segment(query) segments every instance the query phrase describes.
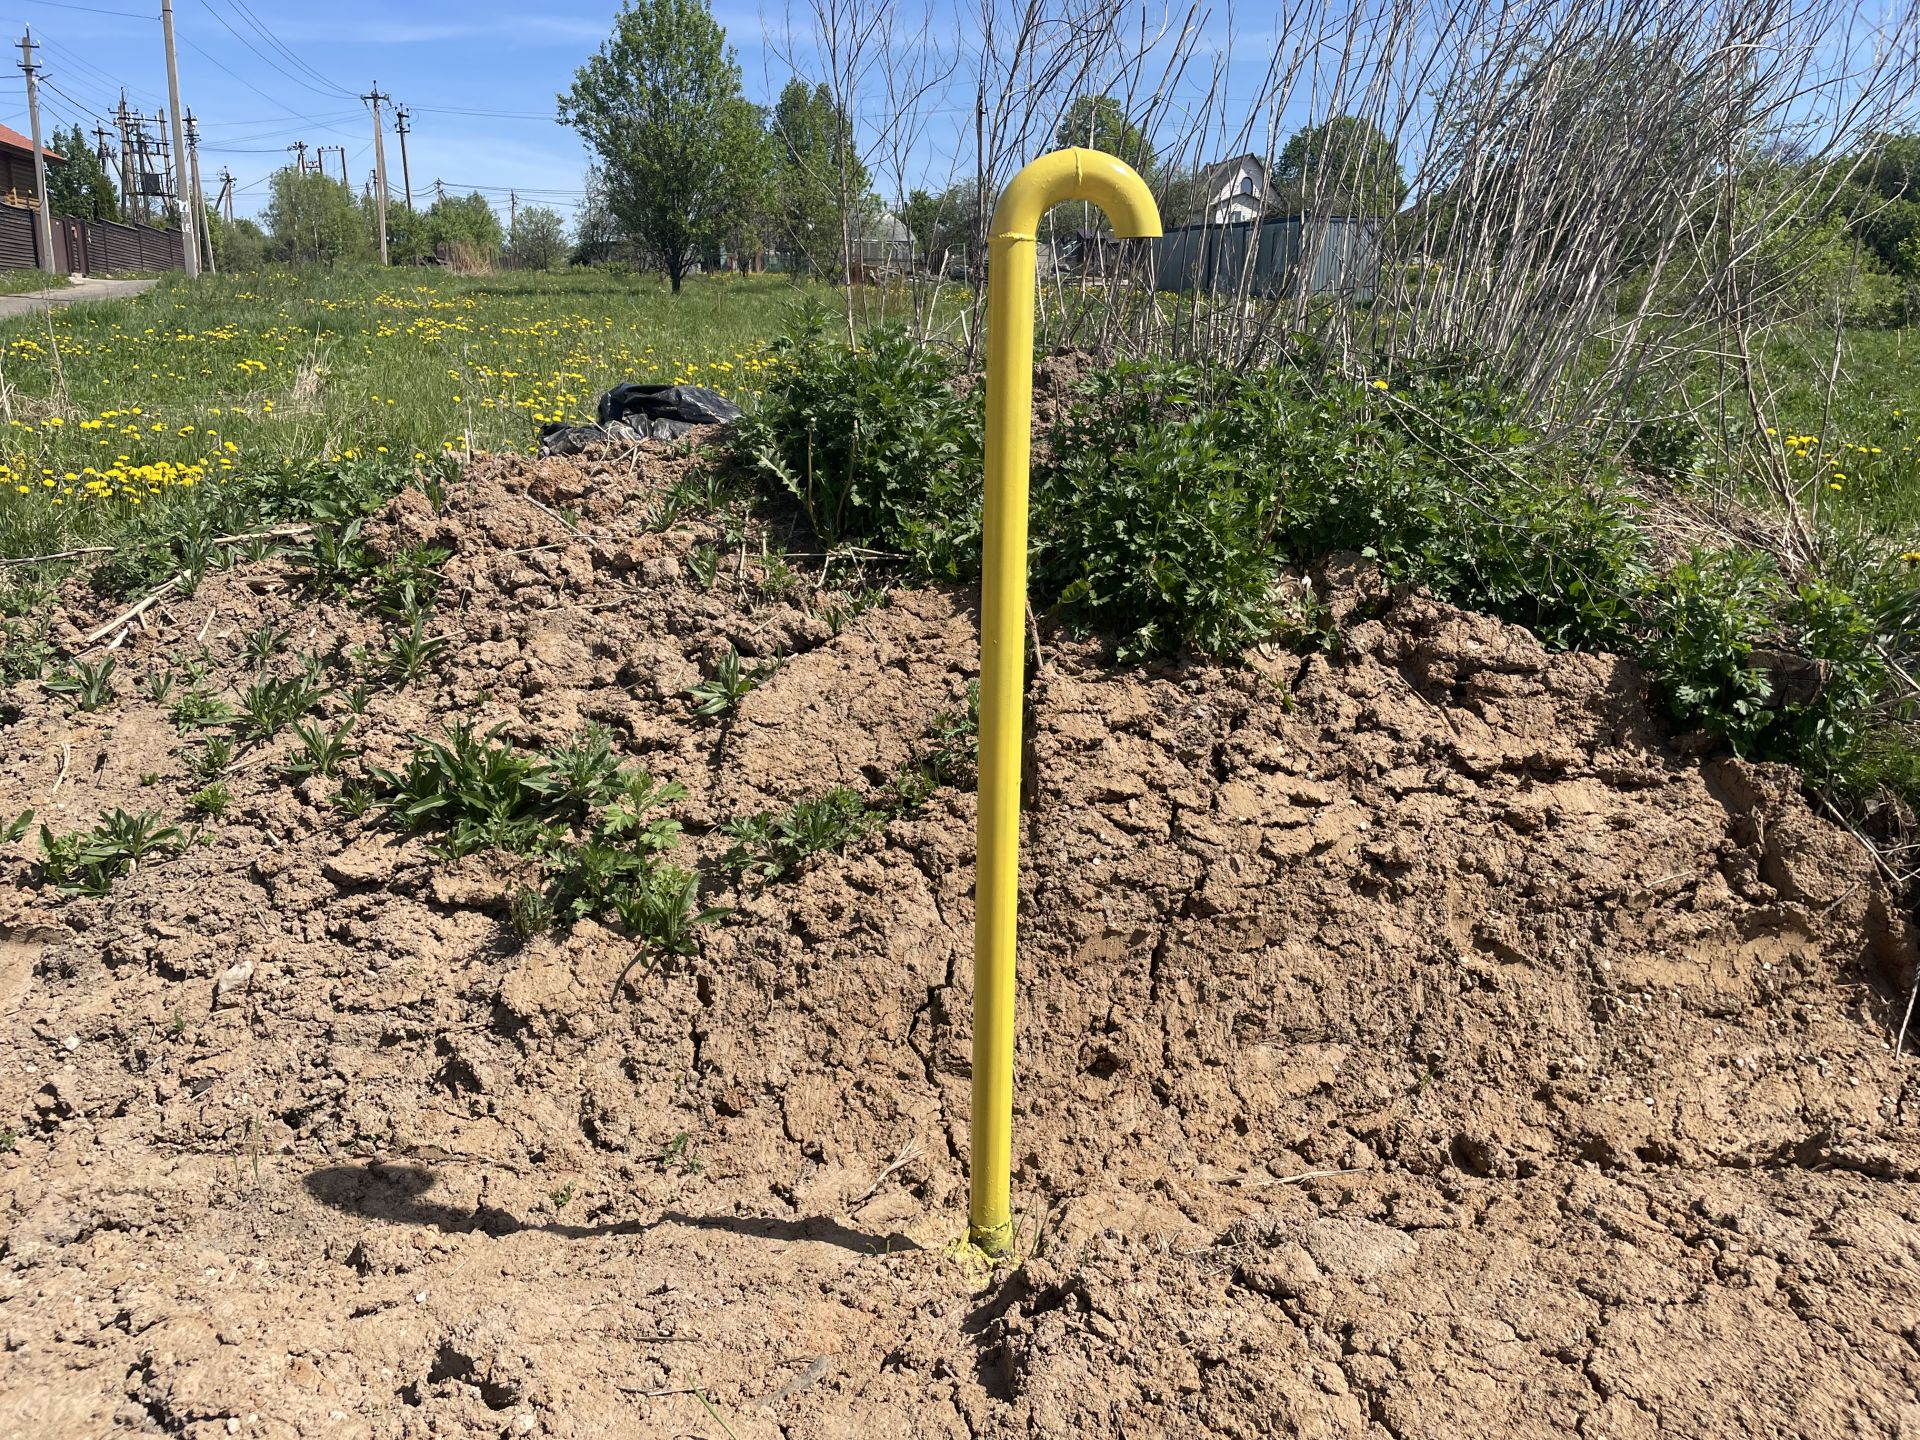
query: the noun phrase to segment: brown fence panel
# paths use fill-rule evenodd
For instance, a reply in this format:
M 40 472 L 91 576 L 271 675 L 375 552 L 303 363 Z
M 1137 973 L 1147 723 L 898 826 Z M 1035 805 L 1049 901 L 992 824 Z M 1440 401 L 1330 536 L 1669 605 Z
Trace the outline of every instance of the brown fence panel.
M 25 208 L 0 205 L 0 268 L 15 269 L 31 269 L 37 267 L 33 214 Z
M 138 231 L 134 226 L 112 222 L 101 222 L 100 229 L 104 231 L 106 267 L 115 273 L 143 269 Z

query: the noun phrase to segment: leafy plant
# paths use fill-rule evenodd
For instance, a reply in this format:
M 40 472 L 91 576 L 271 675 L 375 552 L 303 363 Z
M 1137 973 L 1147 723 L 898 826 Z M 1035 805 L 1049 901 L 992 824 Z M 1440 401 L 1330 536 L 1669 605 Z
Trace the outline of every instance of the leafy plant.
M 721 831 L 734 842 L 722 859 L 722 866 L 736 875 L 752 875 L 775 881 L 796 872 L 809 858 L 824 852 L 839 851 L 883 822 L 884 815 L 869 808 L 858 792 L 839 786 L 819 796 L 800 801 L 784 812 L 764 812 L 728 822 Z
M 552 929 L 555 918 L 554 906 L 540 886 L 521 883 L 509 894 L 509 922 L 515 934 L 523 941 Z
M 175 673 L 170 669 L 157 669 L 148 673 L 141 684 L 142 693 L 153 703 L 163 705 L 168 702 L 172 694 L 176 680 Z
M 45 619 L 10 619 L 0 620 L 0 686 L 22 679 L 39 680 L 53 660 L 54 649 L 48 636 L 48 626 Z
M 212 780 L 224 774 L 233 764 L 235 753 L 235 741 L 229 736 L 209 736 L 198 749 L 187 754 L 185 760 L 190 773 L 195 777 L 204 780 Z
M 290 624 L 277 626 L 269 622 L 250 632 L 243 638 L 242 653 L 257 665 L 263 667 L 277 655 L 283 651 L 292 632 Z
M 28 808 L 19 813 L 4 829 L 0 829 L 0 844 L 12 844 L 17 842 L 27 834 L 35 814 L 34 809 Z
M 351 819 L 360 819 L 370 812 L 378 802 L 378 797 L 368 785 L 356 780 L 343 784 L 333 797 L 335 805 Z
M 522 753 L 500 740 L 502 725 L 480 733 L 470 721 L 453 724 L 442 739 L 418 738 L 404 770 L 374 769 L 372 779 L 385 794 L 390 815 L 401 828 L 411 832 L 434 831 L 445 832 L 444 852 L 455 857 L 488 847 L 522 851 L 538 850 L 545 841 L 548 824 L 533 779 L 541 768 L 538 757 Z
M 185 692 L 169 709 L 169 719 L 183 736 L 190 729 L 211 727 L 228 723 L 236 718 L 234 710 L 224 701 L 207 694 L 196 686 Z
M 302 721 L 293 723 L 293 729 L 299 748 L 286 764 L 287 774 L 296 778 L 313 775 L 332 776 L 342 761 L 352 753 L 347 747 L 347 740 L 353 729 L 353 721 L 347 721 L 330 729 L 320 725 Z
M 446 649 L 446 637 L 427 635 L 424 613 L 415 613 L 405 628 L 395 633 L 390 647 L 382 661 L 382 671 L 389 679 L 402 686 L 412 683 L 421 677 Z
M 92 895 L 105 895 L 115 880 L 130 872 L 148 855 L 174 853 L 186 843 L 179 829 L 164 824 L 156 811 L 143 811 L 136 814 L 118 808 L 101 816 L 93 830 L 56 836 L 42 824 L 39 837 L 44 854 L 43 870 L 48 881 L 65 890 Z
M 857 350 L 833 334 L 823 312 L 816 309 L 774 347 L 776 364 L 758 410 L 738 423 L 739 450 L 757 474 L 797 499 L 817 535 L 829 549 L 847 543 L 869 544 L 905 557 L 916 572 L 929 577 L 963 578 L 978 567 L 982 434 L 981 391 L 958 394 L 951 364 L 944 356 L 899 327 L 868 331 Z
M 770 662 L 749 670 L 744 667 L 738 651 L 730 645 L 727 652 L 717 663 L 713 676 L 687 689 L 686 694 L 694 703 L 695 713 L 701 717 L 714 718 L 732 713 L 753 689 L 777 668 L 777 662 Z
M 116 665 L 115 657 L 110 654 L 95 662 L 76 661 L 73 670 L 43 682 L 51 693 L 72 697 L 80 710 L 91 713 L 111 704 L 115 698 L 111 677 Z
M 257 678 L 241 695 L 241 717 L 245 731 L 253 739 L 270 739 L 289 723 L 303 715 L 321 699 L 326 691 L 308 676 L 279 677 L 264 675 Z
M 224 816 L 231 805 L 231 795 L 224 783 L 216 781 L 209 784 L 193 795 L 187 803 L 197 812 L 216 819 Z
M 702 590 L 711 590 L 716 582 L 721 557 L 718 549 L 710 545 L 701 545 L 689 553 L 688 562 L 694 577 Z

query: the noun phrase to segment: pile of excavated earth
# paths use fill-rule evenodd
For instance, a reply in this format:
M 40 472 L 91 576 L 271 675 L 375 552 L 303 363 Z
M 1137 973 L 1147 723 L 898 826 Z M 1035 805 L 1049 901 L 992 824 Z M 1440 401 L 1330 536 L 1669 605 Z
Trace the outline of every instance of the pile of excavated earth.
M 1339 623 L 1334 653 L 1116 668 L 1097 642 L 1039 628 L 1025 837 L 1014 1160 L 1017 1256 L 992 1269 L 965 1250 L 974 795 L 954 784 L 786 879 L 730 883 L 716 865 L 725 821 L 845 787 L 877 795 L 976 671 L 975 596 L 963 589 L 896 589 L 865 608 L 815 593 L 820 557 L 762 555 L 760 539 L 696 511 L 660 528 L 662 490 L 701 460 L 653 442 L 633 454 L 479 459 L 437 507 L 408 490 L 366 524 L 374 551 L 449 550 L 429 629 L 448 642 L 415 683 L 374 687 L 341 777 L 288 779 L 289 733 L 235 753 L 225 814 L 90 897 L 48 883 L 34 832 L 0 852 L 0 1436 L 1143 1437 L 1920 1436 L 1920 1097 L 1892 1042 L 1916 963 L 1912 935 L 1859 844 L 1809 809 L 1793 773 L 1675 744 L 1648 710 L 1645 676 L 1621 658 L 1547 652 L 1526 632 L 1330 563 L 1313 576 Z M 681 857 L 712 876 L 696 953 L 657 964 L 610 918 L 520 938 L 507 911 L 525 862 L 490 851 L 448 860 L 374 808 L 352 819 L 335 792 L 460 720 L 542 747 L 599 724 L 625 759 L 683 787 Z M 195 654 L 229 700 L 256 670 L 245 636 L 288 625 L 290 650 L 339 660 L 380 641 L 384 620 L 360 603 L 316 593 L 284 555 L 222 571 L 152 607 L 115 638 L 117 702 L 92 711 L 24 683 L 0 707 L 0 823 L 29 806 L 59 836 L 119 807 L 190 828 L 188 742 L 139 682 Z M 687 694 L 730 650 L 773 668 L 727 717 L 702 718 Z M 60 633 L 74 644 L 117 608 L 73 589 Z

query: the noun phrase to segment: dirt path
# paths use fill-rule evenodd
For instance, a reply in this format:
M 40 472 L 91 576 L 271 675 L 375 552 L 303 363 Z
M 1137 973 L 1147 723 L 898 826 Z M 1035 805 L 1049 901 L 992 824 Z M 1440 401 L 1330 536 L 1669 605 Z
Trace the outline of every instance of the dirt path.
M 34 313 L 51 307 L 83 302 L 131 298 L 144 293 L 159 283 L 155 278 L 127 279 L 105 279 L 87 278 L 73 284 L 41 292 L 0 296 L 0 320 Z
M 1321 580 L 1341 627 L 1338 652 L 1237 670 L 1187 664 L 1116 672 L 1092 645 L 1051 633 L 1035 688 L 1014 1154 L 1021 1264 L 988 1274 L 964 1261 L 973 797 L 955 787 L 792 880 L 713 896 L 734 910 L 688 962 L 645 973 L 619 926 L 589 921 L 522 944 L 506 922 L 513 863 L 478 855 L 453 863 L 331 803 L 337 781 L 282 779 L 287 737 L 235 765 L 230 811 L 185 855 L 144 865 L 100 901 L 32 889 L 23 846 L 0 867 L 0 1300 L 0 1435 L 370 1436 L 1047 1437 L 1907 1437 L 1920 1432 L 1920 1138 L 1911 1071 L 1891 1054 L 1889 1020 L 1913 975 L 1913 941 L 1854 842 L 1809 812 L 1788 772 L 1678 751 L 1648 716 L 1634 667 L 1610 656 L 1549 655 L 1523 631 L 1336 571 Z M 426 543 L 452 550 L 434 627 L 451 645 L 429 679 L 373 695 L 355 734 L 369 764 L 396 764 L 413 734 L 465 717 L 536 746 L 603 723 L 627 757 L 684 786 L 688 855 L 716 859 L 723 821 L 842 785 L 882 787 L 974 669 L 972 600 L 962 591 L 897 592 L 876 608 L 835 609 L 739 549 L 702 585 L 697 556 L 729 528 L 696 516 L 655 532 L 656 504 L 681 462 L 651 461 L 485 461 L 439 513 L 410 493 L 368 528 L 383 554 Z M 213 684 L 249 678 L 243 638 L 265 620 L 294 626 L 292 649 L 344 656 L 382 633 L 365 610 L 308 597 L 274 561 L 213 575 L 120 648 L 120 703 L 89 715 L 22 685 L 5 698 L 0 817 L 32 804 L 61 833 L 112 807 L 172 806 L 193 789 L 174 727 L 133 683 L 203 642 Z M 725 647 L 784 660 L 723 727 L 694 720 L 683 694 Z

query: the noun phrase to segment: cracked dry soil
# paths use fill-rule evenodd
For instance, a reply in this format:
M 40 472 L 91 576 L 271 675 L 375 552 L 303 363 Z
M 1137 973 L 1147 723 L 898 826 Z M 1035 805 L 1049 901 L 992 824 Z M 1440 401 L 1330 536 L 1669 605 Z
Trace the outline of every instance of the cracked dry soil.
M 140 868 L 99 901 L 38 888 L 22 844 L 0 861 L 0 1123 L 0 1436 L 960 1436 L 1659 1437 L 1920 1436 L 1920 1148 L 1911 1083 L 1887 1040 L 1915 966 L 1911 937 L 1854 841 L 1810 812 L 1789 772 L 1682 753 L 1648 716 L 1642 675 L 1617 657 L 1547 654 L 1526 632 L 1334 569 L 1322 578 L 1345 633 L 1338 656 L 1115 671 L 1091 644 L 1049 634 L 1033 697 L 1015 1153 L 1023 1264 L 985 1276 L 955 1254 L 965 1206 L 973 796 L 953 789 L 791 882 L 718 898 L 737 909 L 689 963 L 615 986 L 634 946 L 595 922 L 520 945 L 502 913 L 511 868 L 482 856 L 451 863 L 327 804 L 332 781 L 280 779 L 285 739 L 238 763 L 212 842 Z M 471 717 L 538 744 L 602 722 L 628 757 L 687 787 L 688 852 L 711 858 L 721 820 L 842 785 L 879 787 L 975 668 L 971 596 L 909 590 L 835 628 L 732 557 L 703 591 L 688 556 L 718 533 L 700 517 L 654 535 L 642 518 L 681 462 L 658 450 L 643 461 L 483 459 L 437 513 L 408 492 L 368 526 L 376 547 L 434 542 L 453 550 L 434 627 L 453 643 L 429 679 L 375 698 L 355 740 L 384 765 L 451 718 Z M 276 560 L 212 575 L 120 648 L 120 703 L 89 716 L 22 686 L 6 712 L 0 815 L 31 805 L 59 831 L 191 793 L 172 726 L 130 683 L 201 638 L 227 681 L 247 674 L 240 637 L 265 619 L 294 625 L 294 648 L 336 653 L 378 634 L 365 611 L 304 596 Z M 790 656 L 724 728 L 693 721 L 682 692 L 730 641 L 748 656 Z M 75 602 L 73 634 L 105 614 Z

